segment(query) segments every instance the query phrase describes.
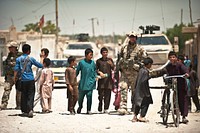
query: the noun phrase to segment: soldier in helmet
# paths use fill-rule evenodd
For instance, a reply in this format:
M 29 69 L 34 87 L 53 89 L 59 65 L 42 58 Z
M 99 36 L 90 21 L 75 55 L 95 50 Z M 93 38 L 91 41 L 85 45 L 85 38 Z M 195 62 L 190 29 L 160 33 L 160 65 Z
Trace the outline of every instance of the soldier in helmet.
M 127 107 L 127 96 L 128 90 L 130 87 L 131 93 L 131 97 L 132 107 L 131 111 L 134 111 L 134 95 L 136 79 L 138 74 L 138 72 L 142 63 L 141 63 L 144 57 L 146 57 L 146 51 L 137 44 L 136 43 L 137 37 L 137 33 L 133 31 L 131 31 L 131 32 L 127 34 L 127 38 L 121 48 L 120 57 L 118 64 L 119 64 L 119 69 L 121 73 L 120 83 L 119 83 L 121 94 L 121 99 L 120 106 L 118 110 L 119 113 L 123 115 L 126 114 L 128 114 Z
M 11 91 L 14 84 L 15 84 L 13 79 L 14 77 L 14 71 L 13 69 L 16 63 L 16 58 L 20 56 L 21 55 L 23 54 L 20 52 L 18 52 L 18 48 L 19 44 L 17 42 L 13 41 L 12 41 L 7 44 L 9 51 L 8 55 L 5 61 L 4 62 L 5 81 L 4 88 L 4 92 L 2 98 L 1 104 L 0 106 L 0 110 L 8 108 L 7 107 L 10 94 Z M 17 90 L 16 91 L 16 109 L 20 109 L 21 99 L 21 92 Z

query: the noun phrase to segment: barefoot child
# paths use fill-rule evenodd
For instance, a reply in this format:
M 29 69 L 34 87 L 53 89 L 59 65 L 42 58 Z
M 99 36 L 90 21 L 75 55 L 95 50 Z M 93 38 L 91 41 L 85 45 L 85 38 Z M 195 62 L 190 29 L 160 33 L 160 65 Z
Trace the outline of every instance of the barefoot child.
M 40 84 L 41 82 L 40 86 L 41 102 L 42 109 L 42 113 L 48 113 L 52 112 L 51 109 L 52 93 L 54 81 L 53 78 L 53 74 L 52 70 L 49 69 L 50 63 L 50 59 L 48 58 L 46 58 L 43 60 L 44 68 L 42 71 L 40 79 Z

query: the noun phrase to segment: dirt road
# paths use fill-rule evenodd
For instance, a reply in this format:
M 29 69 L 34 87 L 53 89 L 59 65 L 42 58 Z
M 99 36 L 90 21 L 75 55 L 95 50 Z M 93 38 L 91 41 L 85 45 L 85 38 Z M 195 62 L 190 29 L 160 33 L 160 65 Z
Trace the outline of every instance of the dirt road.
M 95 89 L 93 96 L 93 100 L 92 109 L 93 115 L 88 115 L 84 114 L 86 111 L 86 98 L 84 101 L 84 106 L 83 111 L 82 109 L 83 114 L 77 114 L 73 116 L 68 114 L 67 110 L 66 89 L 55 89 L 53 92 L 53 99 L 52 108 L 53 112 L 48 114 L 41 114 L 41 109 L 39 103 L 34 110 L 37 113 L 34 113 L 34 117 L 32 118 L 23 117 L 19 116 L 21 110 L 14 110 L 15 104 L 15 89 L 13 88 L 10 98 L 8 108 L 10 109 L 0 111 L 0 133 L 45 133 L 43 132 L 53 133 L 57 132 L 58 133 L 134 133 L 158 133 L 162 132 L 167 133 L 177 132 L 182 133 L 200 133 L 200 113 L 190 113 L 188 117 L 189 121 L 188 125 L 184 124 L 180 124 L 178 128 L 173 125 L 171 115 L 169 116 L 169 120 L 168 127 L 162 124 L 162 120 L 157 112 L 160 110 L 161 100 L 161 90 L 151 90 L 153 98 L 154 104 L 150 106 L 147 114 L 147 118 L 151 121 L 146 123 L 137 122 L 133 124 L 130 120 L 132 119 L 132 115 L 123 115 L 125 116 L 103 114 L 99 114 L 97 110 L 98 102 L 97 92 Z M 162 78 L 158 78 L 150 81 L 150 84 L 156 86 L 154 85 L 162 84 Z M 114 98 L 114 94 L 112 96 L 110 111 L 114 110 L 113 102 Z M 3 92 L 3 88 L 0 86 L 0 97 L 2 97 Z M 129 97 L 128 107 L 131 107 L 130 98 L 130 92 Z M 194 105 L 193 107 L 193 112 L 195 111 Z

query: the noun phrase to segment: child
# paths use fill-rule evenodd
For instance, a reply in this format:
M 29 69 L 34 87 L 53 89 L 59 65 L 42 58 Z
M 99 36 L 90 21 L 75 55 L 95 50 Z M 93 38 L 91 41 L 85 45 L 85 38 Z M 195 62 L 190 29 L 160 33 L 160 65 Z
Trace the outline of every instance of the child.
M 68 59 L 69 67 L 67 67 L 65 73 L 65 77 L 67 86 L 67 90 L 68 106 L 68 112 L 69 110 L 71 115 L 75 115 L 75 111 L 74 108 L 78 99 L 78 85 L 77 81 L 76 74 L 75 66 L 77 65 L 76 60 L 76 58 L 72 56 L 71 55 Z
M 37 94 L 35 97 L 34 102 L 34 108 L 36 106 L 39 101 L 41 101 L 40 98 L 41 100 L 40 94 L 40 90 L 39 89 L 40 85 L 39 81 L 41 74 L 42 68 L 37 68 L 36 71 L 35 81 L 36 85 L 34 86 L 36 86 Z M 47 58 L 49 54 L 49 50 L 47 48 L 43 48 L 41 49 L 40 58 L 40 63 L 43 63 L 44 58 Z
M 189 55 L 185 56 L 184 64 L 188 69 L 190 67 L 191 61 L 188 56 Z
M 52 93 L 54 81 L 53 78 L 53 74 L 52 70 L 49 69 L 50 63 L 51 63 L 49 58 L 44 58 L 43 62 L 44 68 L 42 71 L 40 79 L 40 89 L 41 99 L 42 113 L 48 113 L 52 112 L 51 109 Z
M 78 64 L 76 72 L 76 76 L 78 76 L 78 75 L 81 70 L 81 76 L 78 88 L 79 92 L 79 96 L 78 101 L 79 106 L 77 110 L 78 115 L 80 112 L 81 114 L 81 110 L 83 106 L 83 101 L 86 94 L 87 102 L 87 114 L 92 114 L 91 111 L 92 99 L 92 95 L 93 91 L 96 87 L 96 75 L 97 77 L 96 71 L 96 67 L 95 63 L 92 59 L 93 55 L 93 50 L 89 48 L 88 47 L 85 51 L 85 59 L 81 60 Z
M 178 99 L 179 107 L 181 114 L 182 118 L 182 122 L 186 124 L 187 123 L 189 122 L 186 118 L 188 114 L 188 103 L 187 88 L 187 84 L 185 79 L 181 78 L 177 78 L 177 83 L 178 95 Z M 169 51 L 168 57 L 170 61 L 170 63 L 166 66 L 167 74 L 170 76 L 177 75 L 181 75 L 185 74 L 187 78 L 188 76 L 189 78 L 188 70 L 182 62 L 177 61 L 177 56 L 175 52 L 171 51 L 170 53 Z M 180 57 L 179 60 L 181 59 Z
M 134 115 L 132 121 L 133 122 L 139 121 L 142 122 L 148 122 L 148 121 L 145 117 L 148 110 L 149 104 L 152 104 L 153 102 L 149 87 L 149 78 L 150 80 L 149 74 L 149 70 L 151 67 L 153 63 L 153 60 L 150 58 L 148 57 L 144 59 L 143 64 L 144 62 L 144 67 L 142 67 L 139 71 L 138 76 L 136 81 L 135 96 L 134 103 L 135 101 L 135 106 Z M 141 110 L 139 119 L 138 120 L 137 116 Z
M 190 64 L 189 69 L 189 73 L 190 71 L 189 76 L 190 74 L 189 79 L 190 83 L 188 91 L 189 103 L 189 110 L 190 112 L 192 107 L 191 104 L 191 96 L 192 98 L 192 99 L 196 107 L 196 111 L 194 112 L 199 113 L 200 113 L 200 106 L 199 102 L 198 93 L 199 82 L 198 77 L 196 71 L 192 69 L 192 64 Z
M 97 60 L 96 62 L 96 66 L 97 70 L 102 72 L 108 75 L 108 77 L 104 78 L 98 80 L 98 88 L 97 86 L 98 94 L 99 103 L 98 110 L 100 112 L 102 112 L 102 106 L 104 102 L 104 113 L 108 113 L 109 105 L 110 105 L 111 91 L 113 87 L 112 73 L 112 71 L 114 68 L 114 64 L 112 59 L 107 57 L 108 55 L 108 49 L 106 47 L 102 47 L 101 50 L 102 57 Z
M 170 51 L 168 55 L 168 60 L 169 58 L 170 63 L 168 63 L 166 67 L 162 70 L 155 73 L 158 77 L 158 75 L 160 76 L 166 73 L 170 76 L 177 75 L 186 75 L 184 76 L 189 77 L 188 70 L 184 65 L 181 60 L 181 56 L 180 55 L 178 60 L 175 52 L 174 51 Z M 181 78 L 177 78 L 177 83 L 178 97 L 178 101 L 179 107 L 181 114 L 182 118 L 182 122 L 186 124 L 187 123 L 189 122 L 186 118 L 188 114 L 188 103 L 187 88 L 187 84 L 185 79 Z

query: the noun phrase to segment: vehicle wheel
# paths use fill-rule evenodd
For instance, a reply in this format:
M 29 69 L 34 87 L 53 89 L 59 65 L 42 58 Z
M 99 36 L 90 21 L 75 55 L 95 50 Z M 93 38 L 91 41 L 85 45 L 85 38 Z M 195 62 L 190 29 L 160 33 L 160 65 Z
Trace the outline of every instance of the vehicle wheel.
M 173 91 L 172 94 L 171 103 L 172 101 L 171 106 L 172 104 L 171 110 L 172 108 L 172 116 L 175 126 L 178 127 L 179 126 L 180 118 L 180 114 L 178 100 L 177 92 L 175 91 Z

